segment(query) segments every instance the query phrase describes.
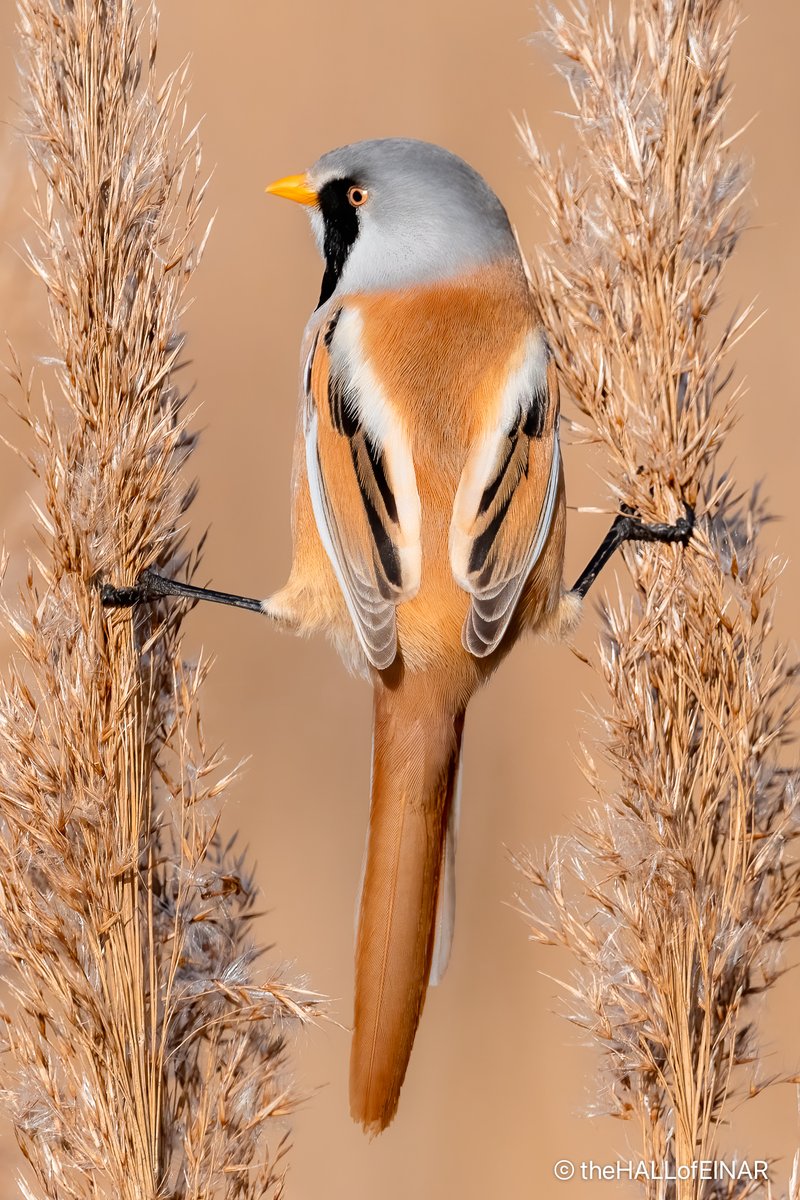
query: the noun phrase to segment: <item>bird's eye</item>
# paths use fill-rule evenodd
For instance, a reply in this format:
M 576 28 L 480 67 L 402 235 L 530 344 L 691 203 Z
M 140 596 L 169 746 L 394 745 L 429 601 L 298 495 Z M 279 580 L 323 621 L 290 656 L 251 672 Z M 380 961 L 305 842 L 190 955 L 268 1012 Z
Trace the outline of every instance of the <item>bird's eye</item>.
M 363 205 L 368 198 L 368 194 L 367 190 L 356 186 L 352 186 L 348 189 L 347 198 L 352 207 L 359 207 Z

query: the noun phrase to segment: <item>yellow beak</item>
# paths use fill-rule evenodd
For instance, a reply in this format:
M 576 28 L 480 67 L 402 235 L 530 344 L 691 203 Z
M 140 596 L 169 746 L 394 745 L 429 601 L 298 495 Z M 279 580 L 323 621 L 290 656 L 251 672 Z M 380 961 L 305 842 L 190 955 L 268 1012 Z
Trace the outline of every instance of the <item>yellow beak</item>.
M 285 177 L 273 182 L 266 188 L 266 192 L 272 194 L 289 199 L 307 206 L 317 205 L 318 195 L 310 186 L 305 174 L 299 174 Z

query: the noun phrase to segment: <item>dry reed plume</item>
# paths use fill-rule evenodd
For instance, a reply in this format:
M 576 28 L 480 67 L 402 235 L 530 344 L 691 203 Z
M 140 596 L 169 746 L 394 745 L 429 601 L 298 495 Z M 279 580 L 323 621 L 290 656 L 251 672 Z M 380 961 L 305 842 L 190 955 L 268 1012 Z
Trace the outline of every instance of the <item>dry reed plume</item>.
M 608 696 L 599 712 L 601 769 L 587 752 L 585 770 L 598 799 L 575 835 L 557 842 L 540 862 L 522 863 L 532 888 L 525 898 L 535 938 L 568 948 L 576 965 L 566 989 L 571 1018 L 603 1048 L 606 1085 L 598 1110 L 635 1122 L 641 1158 L 678 1165 L 717 1157 L 719 1124 L 735 1098 L 755 1093 L 769 1081 L 744 1069 L 754 1062 L 751 1002 L 777 977 L 779 952 L 798 929 L 797 777 L 783 762 L 797 696 L 794 666 L 771 636 L 777 566 L 759 547 L 762 505 L 738 498 L 716 461 L 735 416 L 736 390 L 730 390 L 730 350 L 748 322 L 747 312 L 716 336 L 709 327 L 723 272 L 743 227 L 744 174 L 724 125 L 730 102 L 727 73 L 738 13 L 727 0 L 633 0 L 626 20 L 618 22 L 610 6 L 587 0 L 546 18 L 573 101 L 579 153 L 572 164 L 545 154 L 526 125 L 521 131 L 552 236 L 534 267 L 535 283 L 565 385 L 580 410 L 582 433 L 607 451 L 612 498 L 649 520 L 675 520 L 686 501 L 698 508 L 699 524 L 689 548 L 627 548 L 624 554 L 634 593 L 606 605 L 600 664 Z M 648 1198 L 741 1196 L 768 1189 L 745 1179 L 642 1182 Z
M 203 195 L 197 134 L 185 125 L 186 72 L 155 82 L 156 15 L 140 24 L 131 0 L 21 0 L 19 24 L 27 141 L 35 182 L 36 241 L 29 262 L 46 288 L 55 347 L 51 363 L 59 395 L 34 402 L 15 365 L 25 401 L 19 411 L 35 442 L 29 465 L 37 478 L 39 557 L 13 607 L 7 602 L 2 617 L 16 649 L 0 691 L 0 932 L 12 1001 L 5 1023 L 4 1079 L 18 1140 L 30 1168 L 24 1194 L 54 1197 L 256 1197 L 281 1188 L 282 1127 L 269 1124 L 292 1106 L 283 1075 L 285 1024 L 304 1018 L 310 1001 L 275 978 L 258 982 L 249 932 L 255 888 L 242 859 L 218 832 L 218 799 L 225 786 L 218 755 L 207 750 L 197 712 L 197 693 L 207 668 L 182 661 L 180 606 L 160 606 L 134 614 L 102 611 L 95 582 L 101 578 L 128 585 L 150 564 L 180 575 L 197 565 L 182 533 L 193 490 L 182 471 L 193 444 L 184 395 L 175 380 L 182 349 L 179 323 L 204 236 L 199 224 Z

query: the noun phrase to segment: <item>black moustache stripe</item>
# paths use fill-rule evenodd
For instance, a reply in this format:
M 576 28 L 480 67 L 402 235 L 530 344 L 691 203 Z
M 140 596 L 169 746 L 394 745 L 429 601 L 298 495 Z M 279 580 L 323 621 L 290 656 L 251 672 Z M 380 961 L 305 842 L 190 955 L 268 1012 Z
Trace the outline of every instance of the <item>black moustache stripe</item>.
M 323 247 L 325 266 L 318 307 L 325 303 L 333 293 L 339 280 L 347 258 L 359 233 L 359 220 L 357 210 L 348 200 L 347 193 L 350 188 L 359 184 L 351 178 L 330 180 L 321 188 L 318 195 L 318 204 L 324 223 L 324 236 Z

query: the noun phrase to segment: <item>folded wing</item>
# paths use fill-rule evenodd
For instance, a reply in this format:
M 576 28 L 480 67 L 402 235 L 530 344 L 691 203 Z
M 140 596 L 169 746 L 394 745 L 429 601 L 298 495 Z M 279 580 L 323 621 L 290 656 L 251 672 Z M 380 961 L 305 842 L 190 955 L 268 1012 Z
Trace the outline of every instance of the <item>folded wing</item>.
M 395 605 L 414 596 L 419 588 L 421 568 L 420 505 L 409 444 L 398 414 L 393 410 L 362 354 L 358 310 L 341 308 L 323 323 L 313 343 L 305 375 L 305 438 L 307 471 L 314 515 L 324 545 L 333 566 L 364 652 L 374 667 L 384 669 L 393 663 L 397 649 Z
M 548 539 L 558 493 L 560 466 L 558 431 L 558 390 L 554 364 L 549 357 L 543 333 L 537 331 L 527 335 L 520 364 L 512 368 L 484 430 L 470 450 L 456 494 L 450 532 L 450 555 L 453 572 L 458 584 L 471 594 L 471 605 L 461 634 L 465 648 L 476 657 L 485 657 L 498 646 L 512 618 L 525 583 Z

